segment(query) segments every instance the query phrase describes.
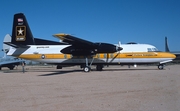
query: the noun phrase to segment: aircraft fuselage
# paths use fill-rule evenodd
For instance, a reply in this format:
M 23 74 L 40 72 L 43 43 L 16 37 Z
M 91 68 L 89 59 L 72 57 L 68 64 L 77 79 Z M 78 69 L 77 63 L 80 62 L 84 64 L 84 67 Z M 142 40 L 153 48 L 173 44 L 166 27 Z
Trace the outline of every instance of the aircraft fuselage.
M 65 49 L 63 48 L 70 46 L 68 45 L 30 45 L 30 47 L 28 48 L 15 48 L 11 47 L 11 49 L 8 54 L 9 55 L 25 59 L 41 62 L 52 64 L 84 64 L 85 62 L 85 58 L 88 58 L 89 63 L 94 58 L 93 64 L 107 63 L 112 64 L 133 64 L 131 63 L 137 64 L 141 64 L 146 63 L 144 64 L 153 63 L 160 63 L 164 61 L 171 61 L 171 60 L 176 57 L 173 54 L 165 52 L 123 52 L 123 51 L 118 54 L 120 52 L 112 53 L 100 53 L 90 57 L 80 56 L 73 56 L 69 54 L 65 54 L 61 53 L 61 49 Z

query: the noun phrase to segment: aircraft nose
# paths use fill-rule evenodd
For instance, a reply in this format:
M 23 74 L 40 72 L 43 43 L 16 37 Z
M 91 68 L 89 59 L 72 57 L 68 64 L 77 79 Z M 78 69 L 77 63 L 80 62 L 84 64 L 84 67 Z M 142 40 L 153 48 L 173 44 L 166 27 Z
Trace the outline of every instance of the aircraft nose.
M 172 58 L 175 59 L 176 57 L 176 55 L 174 54 L 172 54 Z
M 169 58 L 175 59 L 176 57 L 177 56 L 171 53 L 167 53 L 166 56 Z

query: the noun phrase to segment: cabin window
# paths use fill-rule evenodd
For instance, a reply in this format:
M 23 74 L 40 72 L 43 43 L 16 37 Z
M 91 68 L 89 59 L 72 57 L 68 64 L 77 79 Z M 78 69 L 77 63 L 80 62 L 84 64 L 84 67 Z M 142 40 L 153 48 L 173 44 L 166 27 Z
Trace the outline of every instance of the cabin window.
M 104 58 L 107 58 L 107 54 L 104 54 Z
M 100 58 L 100 56 L 101 55 L 97 54 L 97 58 Z
M 64 59 L 68 58 L 67 57 L 66 53 L 65 55 L 64 53 Z
M 111 54 L 110 58 L 113 58 L 113 55 L 115 54 Z

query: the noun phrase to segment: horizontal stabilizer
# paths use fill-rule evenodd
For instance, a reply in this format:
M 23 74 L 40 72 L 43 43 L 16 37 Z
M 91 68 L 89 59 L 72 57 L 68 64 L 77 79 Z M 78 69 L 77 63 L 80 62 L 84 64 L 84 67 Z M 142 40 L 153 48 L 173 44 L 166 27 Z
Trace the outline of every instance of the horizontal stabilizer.
M 10 42 L 4 42 L 4 44 L 6 44 L 12 47 L 17 48 L 29 48 L 31 46 L 23 45 L 19 45 L 13 44 Z
M 10 48 L 10 46 L 6 44 L 3 43 L 3 51 L 6 53 L 8 53 Z M 4 41 L 2 42 L 11 42 L 12 37 L 8 34 L 6 34 L 5 38 L 4 36 Z

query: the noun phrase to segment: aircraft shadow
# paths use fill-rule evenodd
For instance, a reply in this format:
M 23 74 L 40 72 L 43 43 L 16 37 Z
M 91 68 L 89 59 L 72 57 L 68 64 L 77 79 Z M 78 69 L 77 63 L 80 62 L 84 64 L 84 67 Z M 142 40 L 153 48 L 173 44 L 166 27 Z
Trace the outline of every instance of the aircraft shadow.
M 149 70 L 160 70 L 158 69 L 103 69 L 103 71 L 136 71 Z
M 39 76 L 52 76 L 57 75 L 68 74 L 76 72 L 78 72 L 87 73 L 82 70 L 67 70 L 65 71 L 54 71 L 53 73 L 38 75 Z M 91 72 L 103 72 L 116 71 L 137 71 L 150 70 L 159 70 L 157 69 L 103 69 L 103 71 L 97 71 L 94 69 L 93 68 Z
M 52 73 L 39 75 L 37 76 L 50 76 L 57 75 L 68 74 L 76 72 L 81 72 L 83 70 L 69 70 L 67 71 L 55 71 Z M 47 72 L 47 71 L 46 70 L 46 72 Z

